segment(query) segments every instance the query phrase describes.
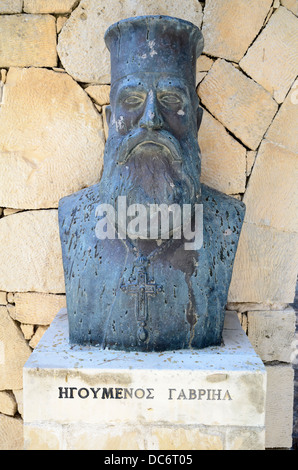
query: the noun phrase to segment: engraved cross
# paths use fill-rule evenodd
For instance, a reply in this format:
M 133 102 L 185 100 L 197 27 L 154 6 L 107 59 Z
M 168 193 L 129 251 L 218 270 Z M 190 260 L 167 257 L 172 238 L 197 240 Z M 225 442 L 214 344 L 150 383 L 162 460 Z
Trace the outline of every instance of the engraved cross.
M 154 279 L 148 279 L 148 275 L 147 271 L 148 261 L 146 257 L 140 257 L 135 264 L 133 271 L 129 279 L 129 283 L 126 284 L 122 283 L 120 287 L 123 292 L 137 296 L 136 297 L 136 318 L 139 325 L 139 329 L 138 336 L 141 341 L 145 341 L 148 335 L 145 329 L 148 313 L 148 296 L 153 296 L 162 291 L 162 286 L 156 284 Z M 135 275 L 133 274 L 137 271 Z

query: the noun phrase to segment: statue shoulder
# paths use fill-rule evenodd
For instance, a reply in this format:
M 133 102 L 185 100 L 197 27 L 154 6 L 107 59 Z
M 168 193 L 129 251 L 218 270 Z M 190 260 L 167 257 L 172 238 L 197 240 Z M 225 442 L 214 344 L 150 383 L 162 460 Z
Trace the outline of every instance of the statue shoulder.
M 217 211 L 221 212 L 225 210 L 230 210 L 231 212 L 241 216 L 243 221 L 245 214 L 245 204 L 241 201 L 225 194 L 212 188 L 202 184 L 202 201 L 206 209 L 213 211 Z
M 100 202 L 100 200 L 98 184 L 97 184 L 81 190 L 68 196 L 64 197 L 59 201 L 58 212 L 58 216 L 61 239 L 63 240 L 63 234 L 69 234 L 72 226 L 77 224 L 79 225 L 86 217 L 89 212 L 90 215 Z
M 206 229 L 211 235 L 215 230 L 218 237 L 224 239 L 225 243 L 229 239 L 231 240 L 235 237 L 227 237 L 226 234 L 233 235 L 238 238 L 240 234 L 245 215 L 245 204 L 242 202 L 234 198 L 202 184 L 202 199 L 204 218 L 204 225 Z

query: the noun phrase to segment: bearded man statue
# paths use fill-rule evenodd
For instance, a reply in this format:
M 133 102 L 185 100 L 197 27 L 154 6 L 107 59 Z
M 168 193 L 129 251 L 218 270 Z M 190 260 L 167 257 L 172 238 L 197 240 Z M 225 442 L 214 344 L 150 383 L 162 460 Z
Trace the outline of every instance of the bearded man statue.
M 59 204 L 59 222 L 65 279 L 70 342 L 126 351 L 161 351 L 193 348 L 197 349 L 220 344 L 233 265 L 245 211 L 243 203 L 200 183 L 200 150 L 198 144 L 198 135 L 202 114 L 196 90 L 196 61 L 203 49 L 203 35 L 195 25 L 180 19 L 163 16 L 147 16 L 127 19 L 110 26 L 104 38 L 111 55 L 111 82 L 110 105 L 106 110 L 109 132 L 105 150 L 103 175 L 99 183 L 62 199 Z

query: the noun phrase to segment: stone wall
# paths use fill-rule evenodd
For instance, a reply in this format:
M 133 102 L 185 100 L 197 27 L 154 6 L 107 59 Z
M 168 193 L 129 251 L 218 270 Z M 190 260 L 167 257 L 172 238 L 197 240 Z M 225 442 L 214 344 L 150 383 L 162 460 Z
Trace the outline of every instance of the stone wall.
M 22 449 L 22 367 L 59 309 L 65 305 L 64 284 L 57 219 L 57 208 L 59 198 L 97 182 L 101 176 L 106 135 L 105 107 L 109 102 L 109 57 L 103 42 L 103 35 L 109 24 L 126 17 L 148 14 L 164 14 L 184 18 L 202 27 L 205 43 L 203 55 L 198 59 L 197 90 L 205 113 L 198 137 L 202 152 L 202 182 L 246 202 L 247 210 L 230 289 L 228 309 L 237 310 L 243 326 L 255 349 L 267 366 L 268 376 L 266 447 L 291 447 L 293 399 L 293 338 L 295 326 L 295 312 L 287 305 L 293 302 L 297 275 L 298 225 L 298 189 L 297 180 L 298 160 L 297 125 L 298 115 L 297 0 L 182 0 L 141 1 L 123 0 L 1 0 L 0 9 L 0 366 L 0 449 Z

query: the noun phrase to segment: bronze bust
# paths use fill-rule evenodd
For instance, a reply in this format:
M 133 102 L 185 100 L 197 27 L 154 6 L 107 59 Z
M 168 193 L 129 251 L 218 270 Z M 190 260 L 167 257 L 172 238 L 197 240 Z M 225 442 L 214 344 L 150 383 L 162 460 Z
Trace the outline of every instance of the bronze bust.
M 91 345 L 119 350 L 156 351 L 207 347 L 220 344 L 227 298 L 237 246 L 245 211 L 244 204 L 200 183 L 200 153 L 197 137 L 202 115 L 195 87 L 196 61 L 203 49 L 203 35 L 196 26 L 184 20 L 163 16 L 147 16 L 127 19 L 111 26 L 104 37 L 111 54 L 111 103 L 106 112 L 109 128 L 109 134 L 105 149 L 103 176 L 99 183 L 62 199 L 59 204 L 59 221 L 63 258 L 71 343 Z M 168 231 L 164 229 L 158 214 L 162 214 L 168 224 Z M 183 218 L 178 209 L 184 210 L 189 216 Z M 201 214 L 201 223 L 197 223 L 196 215 Z M 188 220 L 188 230 L 182 223 Z M 153 220 L 158 223 L 152 231 Z

